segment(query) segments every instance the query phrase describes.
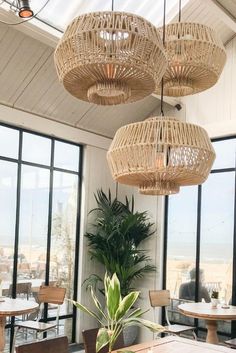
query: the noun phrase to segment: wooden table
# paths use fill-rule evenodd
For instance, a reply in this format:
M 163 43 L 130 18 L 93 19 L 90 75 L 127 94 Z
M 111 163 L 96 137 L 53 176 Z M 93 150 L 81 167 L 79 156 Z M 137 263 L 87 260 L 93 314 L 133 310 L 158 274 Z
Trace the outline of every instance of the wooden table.
M 6 317 L 9 316 L 15 316 L 23 314 L 27 314 L 31 312 L 36 310 L 38 308 L 38 304 L 36 302 L 18 299 L 14 299 L 7 298 L 6 297 L 4 302 L 0 302 L 0 353 L 3 353 L 5 345 L 5 329 Z
M 227 309 L 221 308 L 220 304 L 216 308 L 212 308 L 210 303 L 204 303 L 188 303 L 182 304 L 178 306 L 180 312 L 186 316 L 195 318 L 204 319 L 206 320 L 207 333 L 206 342 L 216 344 L 219 342 L 217 334 L 217 321 L 222 320 L 236 320 L 236 306 L 231 306 Z
M 148 342 L 143 343 L 129 347 L 124 348 L 123 350 L 135 352 L 140 353 L 232 353 L 232 349 L 228 348 L 218 345 L 214 345 L 202 342 L 199 342 L 194 340 L 186 339 L 176 336 L 169 336 L 164 338 L 158 339 L 154 341 Z

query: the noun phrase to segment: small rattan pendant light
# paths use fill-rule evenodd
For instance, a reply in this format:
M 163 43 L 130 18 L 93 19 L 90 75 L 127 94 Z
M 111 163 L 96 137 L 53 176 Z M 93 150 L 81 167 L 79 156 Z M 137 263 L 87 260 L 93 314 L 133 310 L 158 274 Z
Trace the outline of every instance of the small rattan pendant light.
M 162 78 L 161 93 L 161 116 L 150 118 L 144 121 L 127 125 L 122 127 L 117 131 L 107 154 L 108 163 L 114 180 L 121 183 L 138 187 L 141 194 L 150 195 L 168 195 L 178 193 L 181 186 L 202 184 L 207 178 L 209 174 L 215 158 L 215 153 L 210 140 L 205 130 L 199 126 L 179 121 L 172 117 L 164 117 L 163 106 L 164 80 Z M 163 41 L 165 43 L 165 10 L 166 0 L 164 0 Z
M 181 0 L 179 0 L 179 21 L 176 23 L 171 23 L 166 26 L 166 36 L 165 47 L 168 59 L 168 67 L 164 76 L 164 95 L 178 97 L 197 93 L 205 90 L 213 86 L 218 80 L 224 67 L 226 60 L 226 51 L 220 38 L 216 32 L 211 28 L 199 23 L 187 23 L 181 22 Z M 159 85 L 155 93 L 160 93 L 161 88 Z M 164 28 L 159 28 L 160 35 Z
M 113 11 L 113 0 L 112 1 L 112 11 L 90 13 L 82 15 L 74 19 L 68 27 L 58 44 L 54 55 L 54 59 L 59 79 L 63 84 L 66 90 L 74 96 L 82 100 L 97 104 L 106 105 L 113 105 L 134 102 L 152 94 L 162 78 L 167 67 L 167 60 L 158 29 L 142 17 L 133 14 Z

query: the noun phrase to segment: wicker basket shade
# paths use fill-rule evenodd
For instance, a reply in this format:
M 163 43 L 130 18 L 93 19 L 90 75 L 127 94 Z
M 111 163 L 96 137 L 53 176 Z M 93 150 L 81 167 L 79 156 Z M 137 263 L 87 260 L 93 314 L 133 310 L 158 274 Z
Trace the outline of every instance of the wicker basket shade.
M 168 59 L 168 67 L 164 76 L 164 96 L 184 96 L 197 93 L 205 90 L 211 87 L 218 81 L 226 61 L 226 52 L 221 40 L 217 34 L 213 29 L 201 24 L 195 23 L 183 23 L 179 22 L 166 25 L 165 40 L 165 46 Z M 155 93 L 160 94 L 161 89 L 159 85 Z M 161 36 L 164 29 L 159 28 Z
M 83 15 L 73 20 L 71 24 L 68 26 L 55 51 L 54 58 L 59 80 L 63 83 L 65 88 L 74 96 L 82 100 L 103 105 L 112 105 L 137 101 L 153 93 L 162 78 L 167 67 L 167 59 L 160 36 L 157 28 L 141 17 L 132 14 L 120 12 L 97 12 Z
M 215 158 L 215 153 L 210 140 L 205 130 L 198 126 L 188 123 L 181 122 L 171 117 L 154 117 L 144 121 L 127 125 L 122 127 L 117 131 L 107 154 L 108 163 L 114 180 L 121 183 L 139 187 L 140 193 L 152 195 L 166 195 L 178 192 L 180 186 L 194 185 L 203 183 L 208 176 Z

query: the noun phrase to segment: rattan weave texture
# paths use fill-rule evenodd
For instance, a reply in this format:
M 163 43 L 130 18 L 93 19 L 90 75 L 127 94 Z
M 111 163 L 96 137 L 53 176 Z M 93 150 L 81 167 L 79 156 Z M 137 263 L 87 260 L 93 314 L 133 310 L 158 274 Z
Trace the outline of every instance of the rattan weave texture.
M 171 117 L 154 117 L 144 121 L 127 125 L 122 127 L 117 131 L 107 154 L 108 163 L 114 180 L 121 183 L 139 187 L 140 193 L 152 195 L 159 195 L 177 193 L 180 186 L 194 185 L 203 183 L 208 176 L 215 158 L 215 153 L 210 140 L 205 130 L 199 126 L 192 124 L 179 121 Z
M 158 29 L 149 22 L 139 16 L 132 14 L 121 12 L 97 12 L 83 15 L 73 20 L 66 30 L 55 51 L 54 58 L 57 71 L 60 80 L 71 94 L 77 98 L 97 104 L 108 105 L 112 105 L 137 101 L 154 92 L 165 72 L 167 67 L 167 59 Z
M 168 67 L 164 75 L 164 96 L 184 96 L 197 93 L 205 90 L 213 86 L 218 80 L 224 67 L 226 60 L 226 52 L 222 42 L 219 36 L 213 29 L 202 24 L 194 23 L 184 23 L 181 22 L 168 24 L 165 29 L 165 47 L 168 60 Z M 163 28 L 158 28 L 161 37 L 163 34 Z M 155 92 L 160 94 L 160 85 Z

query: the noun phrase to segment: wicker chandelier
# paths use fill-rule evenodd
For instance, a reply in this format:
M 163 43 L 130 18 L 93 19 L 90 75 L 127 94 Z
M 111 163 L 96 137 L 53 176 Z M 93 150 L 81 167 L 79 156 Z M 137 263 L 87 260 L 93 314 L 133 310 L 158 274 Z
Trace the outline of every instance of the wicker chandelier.
M 113 105 L 134 102 L 143 98 L 153 93 L 160 81 L 167 67 L 167 59 L 158 29 L 142 17 L 132 14 L 121 12 L 108 11 L 104 12 L 89 13 L 75 18 L 67 28 L 55 51 L 54 58 L 59 79 L 67 90 L 74 96 L 82 100 L 97 104 L 106 105 Z
M 194 185 L 203 183 L 207 178 L 209 174 L 215 158 L 215 153 L 210 140 L 205 130 L 199 126 L 179 121 L 171 117 L 165 117 L 157 116 L 141 122 L 130 124 L 122 127 L 117 131 L 107 154 L 108 163 L 114 180 L 121 183 L 138 187 L 141 194 L 152 195 L 167 195 L 178 193 L 181 186 Z
M 138 187 L 141 194 L 150 195 L 168 195 L 178 193 L 181 186 L 195 185 L 203 183 L 207 178 L 209 174 L 215 158 L 215 153 L 210 140 L 205 130 L 199 126 L 184 122 L 179 121 L 172 117 L 164 117 L 163 104 L 163 97 L 165 93 L 165 78 L 161 79 L 161 116 L 150 118 L 144 121 L 127 125 L 122 127 L 117 131 L 107 154 L 108 163 L 114 180 L 121 183 Z M 166 0 L 164 0 L 164 5 L 163 28 L 162 32 L 163 44 L 165 44 L 166 32 L 165 20 L 166 4 Z
M 212 29 L 202 24 L 194 23 L 187 23 L 181 22 L 181 0 L 179 2 L 179 22 L 166 25 L 165 30 L 165 47 L 168 60 L 168 66 L 164 76 L 164 95 L 178 97 L 197 93 L 205 90 L 213 86 L 218 80 L 224 67 L 226 60 L 226 52 L 222 42 L 217 33 Z M 163 35 L 163 26 L 159 30 L 160 34 Z M 160 94 L 160 85 L 156 92 Z

